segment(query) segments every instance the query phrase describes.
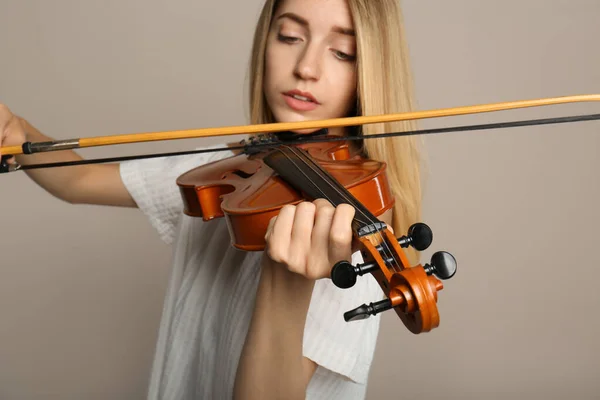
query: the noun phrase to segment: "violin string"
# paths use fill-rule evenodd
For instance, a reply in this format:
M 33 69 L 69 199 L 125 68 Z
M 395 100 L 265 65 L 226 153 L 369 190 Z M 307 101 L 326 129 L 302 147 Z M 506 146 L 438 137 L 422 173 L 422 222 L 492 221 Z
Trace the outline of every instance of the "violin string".
M 333 204 L 333 200 L 317 185 L 308 176 L 289 155 L 277 148 L 276 150 L 279 150 L 296 168 L 296 169 L 306 177 L 308 182 L 310 182 L 321 194 L 325 198 Z M 344 193 L 343 193 L 338 190 L 332 185 L 327 180 L 324 176 L 319 176 L 328 184 L 335 190 L 337 190 L 339 195 L 341 195 L 346 200 L 350 203 L 352 203 L 351 199 L 347 198 Z M 355 216 L 355 219 L 362 224 L 366 224 L 371 222 L 368 216 L 361 212 L 362 216 L 366 217 L 366 221 L 359 218 Z M 299 158 L 296 149 L 290 146 L 285 145 L 281 147 L 288 149 L 295 154 Z M 320 173 L 314 168 L 306 161 L 301 159 L 304 164 L 310 168 L 318 175 Z
M 288 156 L 285 152 L 278 148 L 278 149 L 296 168 L 300 172 L 306 177 L 308 182 L 309 182 L 320 192 L 323 197 L 333 204 L 332 199 L 320 187 L 316 185 L 296 163 L 292 158 Z M 292 147 L 283 146 L 292 152 L 302 161 L 318 175 L 321 173 L 318 170 L 302 157 L 303 153 Z M 374 223 L 367 214 L 366 216 L 359 207 L 355 207 L 359 214 L 366 218 L 366 222 L 358 217 L 353 218 L 365 226 L 367 223 Z M 340 196 L 350 204 L 354 202 L 342 191 L 330 184 L 333 189 L 337 191 Z M 375 235 L 379 235 L 380 240 L 383 244 L 384 253 L 388 253 L 387 245 L 379 231 L 377 231 Z M 391 258 L 397 263 L 397 261 L 390 250 L 390 254 L 385 254 L 387 260 Z M 392 265 L 395 272 L 399 272 L 395 265 Z M 329 184 L 328 180 L 321 176 L 325 181 L 325 182 Z M 300 153 L 301 157 L 298 157 Z
M 396 267 L 402 265 L 400 261 L 394 256 L 394 251 L 389 247 L 387 242 L 379 229 L 375 234 L 375 235 L 379 240 L 383 254 L 385 257 L 384 261 L 393 260 L 392 267 L 395 272 L 400 272 L 400 269 Z M 351 204 L 354 201 L 353 198 L 347 195 L 347 189 L 334 180 L 337 185 L 331 185 L 335 190 Z M 305 161 L 307 165 L 317 171 L 317 175 L 321 171 L 321 167 L 308 157 L 306 156 L 304 152 L 297 150 L 306 161 Z M 373 225 L 380 220 L 377 219 L 373 220 L 369 215 L 364 213 L 360 207 L 356 207 L 361 214 Z M 326 172 L 322 174 L 326 177 Z
M 388 246 L 387 242 L 378 229 L 374 235 L 378 238 L 381 244 L 381 248 L 384 256 L 385 256 L 384 263 L 391 259 L 395 262 L 391 264 L 395 272 L 400 272 L 398 266 L 402 264 L 396 258 L 393 251 Z M 354 205 L 354 201 L 351 197 L 347 195 L 347 189 L 343 187 L 340 187 L 333 184 L 330 184 L 333 189 L 345 200 L 350 204 L 355 206 L 355 209 L 366 218 L 370 224 L 374 225 L 378 220 L 373 220 L 369 215 L 364 213 L 361 208 Z M 321 167 L 317 164 L 301 150 L 295 148 L 291 148 L 292 151 L 300 155 L 301 160 L 318 175 L 321 174 L 321 178 L 328 176 L 321 171 Z M 364 224 L 364 221 L 358 221 Z
M 301 161 L 318 175 L 349 204 L 354 205 L 354 201 L 346 195 L 346 189 L 342 190 L 336 187 L 327 180 L 325 174 L 323 174 L 313 160 L 298 149 L 288 146 L 284 146 L 297 156 Z M 402 264 L 397 260 L 380 231 L 378 231 L 374 234 L 380 239 L 381 246 L 386 260 L 393 259 L 392 267 L 395 272 L 400 272 L 398 266 Z M 312 183 L 315 188 L 329 201 L 333 203 L 332 199 L 306 175 L 306 173 L 297 165 L 295 161 L 279 148 L 278 149 L 296 168 L 300 172 L 305 175 L 308 181 Z M 360 207 L 354 207 L 362 216 L 366 218 L 367 222 L 374 225 L 377 221 L 373 221 L 370 217 L 363 212 Z M 366 225 L 365 221 L 355 217 L 356 220 L 365 225 Z
M 396 267 L 401 265 L 401 262 L 394 257 L 394 252 L 389 247 L 387 242 L 378 229 L 374 235 L 378 238 L 381 244 L 381 248 L 384 256 L 385 256 L 384 263 L 391 259 L 395 262 L 391 264 L 395 272 L 400 272 L 400 269 Z M 317 164 L 309 157 L 305 155 L 305 153 L 293 147 L 292 151 L 300 154 L 300 158 L 304 161 L 306 165 L 318 174 L 322 174 L 322 176 L 327 177 L 326 173 L 321 172 L 321 167 Z M 339 187 L 331 183 L 331 187 L 350 204 L 354 205 L 352 197 L 347 195 L 347 189 L 342 186 L 338 183 Z M 364 213 L 361 208 L 355 206 L 355 209 L 365 217 L 371 225 L 373 225 L 380 220 L 373 220 L 369 215 Z M 359 222 L 364 224 L 364 220 Z

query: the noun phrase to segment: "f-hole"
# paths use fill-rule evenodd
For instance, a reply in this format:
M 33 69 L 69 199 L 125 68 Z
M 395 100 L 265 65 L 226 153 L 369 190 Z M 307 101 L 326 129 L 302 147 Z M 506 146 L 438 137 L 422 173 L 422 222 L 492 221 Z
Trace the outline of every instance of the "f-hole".
M 238 176 L 244 179 L 247 179 L 253 176 L 253 174 L 250 174 L 245 172 L 241 170 L 233 170 L 235 171 L 230 171 L 230 173 Z M 222 179 L 226 179 L 227 177 L 225 174 L 222 178 Z

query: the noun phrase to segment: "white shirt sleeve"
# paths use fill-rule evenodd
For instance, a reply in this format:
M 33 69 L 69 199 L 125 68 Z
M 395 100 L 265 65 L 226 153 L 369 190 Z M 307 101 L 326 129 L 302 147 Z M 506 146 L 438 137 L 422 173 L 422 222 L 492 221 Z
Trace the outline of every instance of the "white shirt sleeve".
M 176 180 L 182 174 L 198 166 L 233 155 L 231 151 L 211 152 L 180 156 L 143 159 L 127 161 L 120 164 L 120 174 L 122 181 L 142 212 L 147 216 L 151 224 L 158 232 L 161 239 L 170 245 L 174 241 L 177 224 L 182 214 L 183 202 Z M 226 147 L 221 144 L 207 147 L 207 149 Z
M 304 347 L 304 356 L 314 361 L 321 367 L 336 373 L 362 385 L 366 385 L 376 345 L 380 322 L 380 315 L 371 316 L 367 319 L 347 322 L 344 319 L 343 314 L 363 304 L 378 301 L 384 298 L 383 292 L 374 278 L 370 274 L 358 278 L 357 283 L 351 288 L 345 289 L 337 288 L 330 279 L 321 279 L 316 282 L 305 326 Z M 359 251 L 353 255 L 352 263 L 362 262 Z

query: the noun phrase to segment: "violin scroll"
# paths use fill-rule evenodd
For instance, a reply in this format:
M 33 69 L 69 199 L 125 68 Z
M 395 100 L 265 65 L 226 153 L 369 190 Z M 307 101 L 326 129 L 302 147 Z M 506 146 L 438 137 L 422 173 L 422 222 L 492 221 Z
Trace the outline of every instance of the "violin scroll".
M 438 251 L 432 255 L 430 263 L 411 267 L 406 266 L 404 254 L 395 252 L 393 243 L 388 239 L 389 244 L 384 241 L 371 249 L 378 251 L 378 255 L 366 254 L 370 261 L 354 266 L 345 260 L 336 263 L 332 269 L 331 278 L 334 284 L 341 288 L 350 288 L 356 283 L 357 277 L 370 273 L 375 277 L 386 294 L 386 298 L 380 301 L 364 304 L 344 314 L 344 318 L 347 322 L 361 320 L 388 310 L 394 309 L 409 331 L 416 334 L 433 329 L 439 325 L 439 316 L 436 305 L 437 301 L 437 291 L 444 289 L 441 280 L 451 279 L 457 271 L 457 262 L 453 255 L 445 251 Z M 429 247 L 433 237 L 431 230 L 426 224 L 418 223 L 410 227 L 407 235 L 396 239 L 388 231 L 388 235 L 394 239 L 399 247 L 406 247 L 411 246 L 420 251 Z
M 332 269 L 331 276 L 332 281 L 337 287 L 346 289 L 352 287 L 356 282 L 358 277 L 377 270 L 380 267 L 374 262 L 365 263 L 354 266 L 345 259 L 336 263 Z M 415 223 L 408 229 L 408 234 L 399 238 L 398 243 L 404 248 L 411 246 L 420 251 L 426 250 L 432 242 L 433 236 L 432 232 L 429 226 L 423 223 Z

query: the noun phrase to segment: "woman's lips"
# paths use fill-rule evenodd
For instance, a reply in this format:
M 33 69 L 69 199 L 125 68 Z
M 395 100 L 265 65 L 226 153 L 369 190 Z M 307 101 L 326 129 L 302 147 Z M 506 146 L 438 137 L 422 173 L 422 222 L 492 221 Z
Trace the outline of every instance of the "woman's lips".
M 318 107 L 319 104 L 315 102 L 310 100 L 306 100 L 295 97 L 294 93 L 289 92 L 283 94 L 285 100 L 288 106 L 293 109 L 297 111 L 311 111 Z M 308 97 L 298 94 L 295 96 L 303 97 Z

